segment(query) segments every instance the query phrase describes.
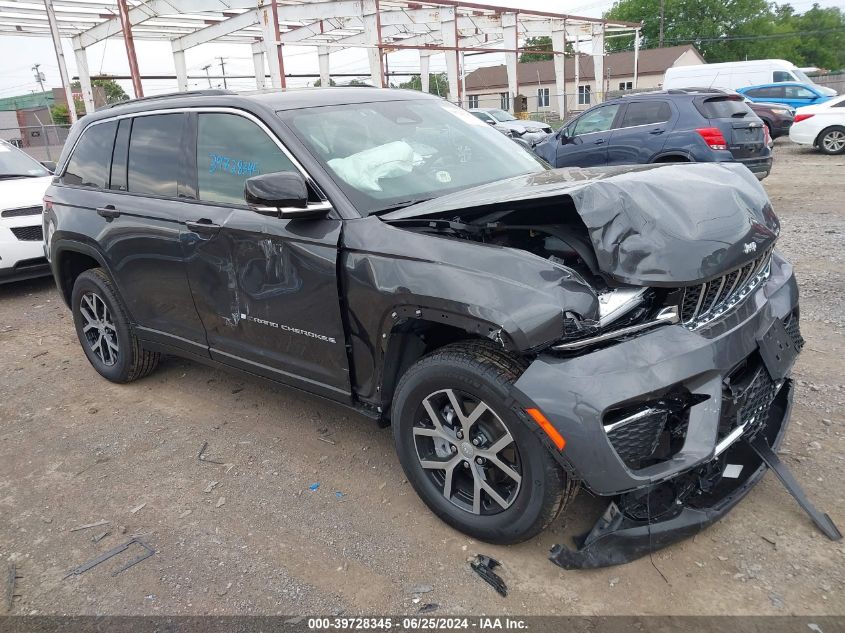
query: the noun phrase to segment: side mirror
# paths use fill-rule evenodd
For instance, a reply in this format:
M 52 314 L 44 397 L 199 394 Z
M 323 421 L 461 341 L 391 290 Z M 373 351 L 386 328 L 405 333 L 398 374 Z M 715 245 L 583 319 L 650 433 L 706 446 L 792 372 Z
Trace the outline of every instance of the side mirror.
M 257 212 L 267 215 L 276 215 L 286 219 L 324 217 L 331 206 L 323 203 L 308 205 L 308 189 L 304 177 L 298 172 L 277 172 L 251 177 L 245 181 L 244 195 L 246 202 L 254 207 Z
M 569 133 L 567 128 L 561 128 L 558 133 L 558 137 L 561 143 L 562 144 L 566 144 L 570 139 Z
M 496 125 L 496 121 L 488 119 L 485 120 L 488 125 L 494 126 Z
M 41 161 L 41 165 L 46 168 L 46 169 L 52 173 L 55 173 L 57 165 L 55 161 Z

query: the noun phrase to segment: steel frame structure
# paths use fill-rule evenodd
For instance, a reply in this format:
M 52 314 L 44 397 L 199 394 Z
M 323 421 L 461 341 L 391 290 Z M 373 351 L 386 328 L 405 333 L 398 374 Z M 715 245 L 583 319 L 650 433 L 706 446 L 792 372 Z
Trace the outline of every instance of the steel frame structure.
M 273 88 L 285 89 L 284 45 L 316 46 L 322 86 L 330 84 L 330 52 L 351 48 L 366 48 L 371 84 L 386 87 L 385 55 L 392 51 L 418 50 L 423 91 L 428 91 L 430 56 L 445 55 L 450 99 L 462 103 L 461 67 L 464 52 L 505 53 L 511 105 L 519 91 L 516 63 L 526 37 L 551 36 L 554 58 L 559 111 L 565 112 L 564 54 L 567 43 L 590 43 L 597 79 L 604 76 L 604 37 L 632 32 L 635 36 L 635 81 L 641 24 L 452 0 L 0 0 L 0 35 L 52 37 L 66 92 L 70 93 L 59 37 L 72 40 L 86 111 L 93 112 L 94 104 L 86 49 L 97 42 L 118 37 L 124 39 L 136 98 L 144 95 L 134 47 L 134 40 L 167 40 L 171 43 L 179 91 L 188 90 L 185 50 L 209 42 L 241 43 L 251 46 L 258 89 L 265 88 L 265 59 Z M 598 97 L 601 101 L 604 90 L 601 82 Z

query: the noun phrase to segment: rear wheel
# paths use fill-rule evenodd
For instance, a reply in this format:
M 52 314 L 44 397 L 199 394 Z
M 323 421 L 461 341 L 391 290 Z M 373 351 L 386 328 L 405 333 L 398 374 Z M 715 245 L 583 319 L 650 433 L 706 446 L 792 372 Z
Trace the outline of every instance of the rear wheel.
M 821 132 L 817 139 L 816 144 L 820 151 L 829 155 L 837 155 L 845 153 L 845 127 L 835 126 L 826 129 Z
M 89 362 L 101 375 L 112 382 L 127 383 L 147 375 L 153 371 L 158 363 L 160 355 L 142 348 L 109 276 L 101 267 L 84 271 L 74 282 L 71 300 L 74 322 L 78 337 Z
M 485 342 L 468 342 L 447 346 L 420 360 L 402 377 L 393 402 L 392 421 L 397 452 L 408 479 L 427 506 L 443 520 L 464 533 L 488 542 L 503 544 L 520 542 L 537 534 L 557 516 L 574 491 L 574 487 L 531 427 L 526 414 L 508 401 L 509 388 L 524 369 L 517 359 L 504 353 L 497 345 Z

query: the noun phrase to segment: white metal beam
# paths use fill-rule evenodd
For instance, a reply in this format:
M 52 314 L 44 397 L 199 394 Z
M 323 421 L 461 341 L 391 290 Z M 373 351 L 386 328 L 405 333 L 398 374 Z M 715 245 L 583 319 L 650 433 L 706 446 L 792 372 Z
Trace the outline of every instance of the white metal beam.
M 93 27 L 75 37 L 73 44 L 74 48 L 84 48 L 122 32 L 118 15 Z M 133 26 L 175 9 L 172 4 L 175 0 L 149 0 L 132 8 L 128 12 L 129 22 Z
M 506 52 L 505 54 L 508 89 L 511 95 L 510 100 L 511 110 L 515 112 L 515 107 L 516 97 L 519 91 L 517 68 L 518 56 L 515 51 L 518 46 L 518 33 L 517 14 L 513 13 L 506 13 L 502 15 L 502 25 L 504 33 L 504 48 L 509 49 L 515 52 Z
M 440 36 L 443 46 L 448 47 L 454 47 L 456 50 L 448 50 L 444 51 L 445 56 L 447 77 L 449 89 L 449 100 L 462 107 L 462 96 L 460 92 L 459 75 L 459 54 L 457 50 L 458 42 L 458 37 L 456 19 L 456 12 L 454 7 L 446 7 L 441 12 L 441 19 Z
M 280 34 L 282 43 L 294 43 L 338 29 L 343 29 L 347 27 L 343 18 L 330 18 L 325 20 L 321 20 L 304 25 Z
M 330 69 L 330 48 L 322 46 L 318 48 L 318 61 L 321 87 L 329 87 L 331 84 Z
M 640 38 L 640 29 L 636 29 L 635 33 L 634 44 L 634 52 L 633 83 L 632 85 L 635 90 L 638 88 L 638 72 L 639 60 Z
M 382 52 L 379 47 L 380 41 L 380 32 L 378 10 L 376 0 L 362 0 L 361 6 L 364 31 L 367 47 L 367 54 L 372 85 L 380 88 L 385 87 L 384 80 L 384 74 L 382 68 Z
M 592 52 L 594 68 L 594 73 L 597 90 L 597 102 L 604 102 L 606 92 L 604 70 L 604 29 L 602 24 L 594 24 L 592 27 Z
M 561 119 L 565 118 L 566 114 L 566 102 L 565 59 L 564 55 L 566 42 L 565 31 L 565 20 L 555 20 L 551 34 L 553 57 L 555 76 L 555 89 L 557 94 L 558 114 Z
M 266 7 L 260 8 L 260 23 L 262 27 L 262 39 L 270 73 L 272 87 L 278 89 L 282 89 L 282 84 L 281 67 L 279 61 L 279 55 L 278 46 L 280 45 L 276 40 L 276 25 L 274 24 L 272 11 L 270 7 Z
M 256 86 L 257 90 L 263 90 L 266 84 L 265 79 L 264 48 L 263 42 L 255 42 L 252 46 L 252 56 L 254 67 Z
M 195 31 L 172 41 L 172 49 L 174 52 L 179 51 L 183 51 L 203 43 L 209 42 L 238 31 L 253 25 L 258 24 L 260 18 L 258 10 L 253 10 L 225 20 Z
M 188 80 L 185 56 L 185 51 L 180 49 L 174 49 L 173 53 L 175 72 L 177 79 L 177 88 L 179 92 L 184 92 L 188 90 Z
M 82 95 L 85 106 L 86 114 L 92 114 L 95 110 L 95 106 L 86 49 L 82 48 L 74 51 Z
M 60 75 L 66 98 L 70 120 L 73 124 L 77 122 L 77 116 L 68 73 L 57 23 L 51 0 L 44 0 L 46 10 L 52 38 L 59 68 Z
M 430 61 L 431 53 L 426 51 L 421 50 L 419 53 L 419 60 L 421 84 L 421 91 L 425 93 L 430 93 Z
M 368 0 L 334 0 L 319 2 L 309 2 L 304 4 L 278 5 L 278 16 L 280 21 L 300 21 L 307 22 L 330 18 L 351 17 L 358 17 L 362 15 L 363 6 Z

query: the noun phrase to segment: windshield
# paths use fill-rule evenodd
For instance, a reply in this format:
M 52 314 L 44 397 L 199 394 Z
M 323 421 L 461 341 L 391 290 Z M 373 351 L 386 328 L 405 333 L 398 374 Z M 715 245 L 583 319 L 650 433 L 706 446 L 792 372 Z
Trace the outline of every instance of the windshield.
M 489 113 L 496 119 L 501 122 L 505 122 L 509 121 L 518 120 L 514 116 L 503 110 L 498 109 L 494 110 L 490 110 Z
M 814 84 L 813 80 L 809 78 L 806 74 L 799 69 L 795 68 L 791 72 L 800 82 L 808 84 Z
M 50 173 L 39 163 L 23 152 L 14 147 L 4 143 L 0 143 L 0 178 L 21 177 L 41 177 L 50 175 Z
M 543 163 L 530 152 L 460 108 L 441 100 L 425 99 L 340 105 L 279 112 L 297 136 L 323 165 L 362 215 L 386 211 L 479 185 L 547 169 Z

